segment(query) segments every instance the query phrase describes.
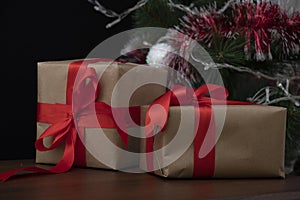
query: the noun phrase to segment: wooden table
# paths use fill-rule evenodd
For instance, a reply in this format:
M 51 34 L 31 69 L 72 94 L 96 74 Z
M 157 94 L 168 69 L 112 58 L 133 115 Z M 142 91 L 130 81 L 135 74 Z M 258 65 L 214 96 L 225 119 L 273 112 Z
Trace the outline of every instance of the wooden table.
M 143 200 L 154 199 L 168 199 L 172 200 L 179 199 L 190 199 L 197 200 L 201 199 L 250 200 L 276 200 L 278 199 L 283 200 L 300 199 L 300 177 L 293 176 L 289 176 L 284 179 L 242 179 L 194 180 L 174 180 L 164 179 L 153 175 L 141 173 L 137 174 L 106 170 L 73 168 L 71 171 L 62 174 L 40 175 L 20 175 L 0 184 L 0 200 L 19 200 L 23 199 L 38 200 L 78 199 L 82 200 L 105 199 L 139 199 Z M 26 166 L 34 164 L 34 160 L 16 160 L 12 161 L 0 161 L 0 173 L 17 167 Z

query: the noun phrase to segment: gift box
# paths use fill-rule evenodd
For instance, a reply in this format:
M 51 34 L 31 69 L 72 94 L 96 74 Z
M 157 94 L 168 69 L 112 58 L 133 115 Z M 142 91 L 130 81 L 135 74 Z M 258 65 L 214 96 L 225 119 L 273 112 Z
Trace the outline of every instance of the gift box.
M 138 134 L 140 129 L 136 126 L 132 126 L 126 122 L 128 116 L 124 115 L 123 109 L 130 108 L 130 114 L 134 122 L 140 121 L 140 111 L 139 106 L 148 104 L 158 97 L 165 93 L 165 87 L 154 83 L 156 80 L 162 82 L 167 82 L 167 71 L 163 69 L 130 63 L 113 62 L 105 59 L 87 59 L 85 60 L 71 60 L 38 62 L 38 88 L 37 93 L 38 99 L 36 157 L 36 163 L 41 164 L 57 164 L 54 172 L 66 171 L 73 165 L 79 166 L 110 169 L 117 169 L 129 167 L 135 167 L 132 165 L 138 165 L 138 161 L 130 159 L 124 156 L 119 149 L 131 152 L 139 152 L 140 143 L 139 139 L 127 134 L 130 132 Z M 125 119 L 123 122 L 124 127 L 120 128 L 116 121 L 112 112 L 115 107 L 120 120 Z M 154 82 L 137 87 L 136 84 L 144 82 L 145 76 L 151 77 Z M 127 93 L 129 94 L 133 92 L 127 102 L 124 102 L 123 97 Z M 109 149 L 105 149 L 109 140 L 110 144 Z M 86 149 L 87 143 L 92 148 Z M 128 73 L 131 75 L 126 79 Z M 122 79 L 121 84 L 118 82 Z
M 284 167 L 285 137 L 286 121 L 286 108 L 274 106 L 257 105 L 245 102 L 230 102 L 227 106 L 228 102 L 216 102 L 220 105 L 209 105 L 206 97 L 201 96 L 198 100 L 202 103 L 205 97 L 205 104 L 200 103 L 196 110 L 195 105 L 187 105 L 188 103 L 181 106 L 172 105 L 172 100 L 168 98 L 163 101 L 156 101 L 150 106 L 159 104 L 162 107 L 167 107 L 168 116 L 158 109 L 156 114 L 150 113 L 150 119 L 157 117 L 156 124 L 160 121 L 165 121 L 164 117 L 167 117 L 167 121 L 162 124 L 158 125 L 153 124 L 153 127 L 146 123 L 146 117 L 149 110 L 149 106 L 143 106 L 142 111 L 142 124 L 150 126 L 152 132 L 150 136 L 144 133 L 148 138 L 142 140 L 141 148 L 143 153 L 148 154 L 141 154 L 140 168 L 161 177 L 170 178 L 253 178 L 274 177 L 285 178 Z M 209 112 L 212 117 L 212 122 L 209 129 L 205 117 L 205 112 Z M 201 113 L 199 121 L 195 120 L 199 109 Z

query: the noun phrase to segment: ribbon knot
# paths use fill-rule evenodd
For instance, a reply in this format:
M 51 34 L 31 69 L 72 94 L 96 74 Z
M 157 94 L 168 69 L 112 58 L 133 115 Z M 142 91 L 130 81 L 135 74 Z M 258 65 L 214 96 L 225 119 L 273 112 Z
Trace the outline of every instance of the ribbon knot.
M 213 84 L 206 84 L 196 89 L 185 87 L 180 85 L 176 85 L 163 95 L 155 100 L 149 107 L 146 117 L 146 125 L 151 124 L 153 129 L 156 125 L 160 127 L 163 132 L 166 126 L 167 120 L 160 120 L 162 119 L 156 120 L 150 120 L 150 114 L 149 116 L 150 111 L 153 107 L 153 106 L 157 104 L 162 106 L 166 114 L 166 117 L 168 117 L 169 106 L 185 106 L 189 105 L 197 107 L 209 106 L 209 107 L 213 104 L 226 104 L 228 93 L 227 89 L 221 86 Z M 147 130 L 147 133 L 151 132 L 151 130 Z M 158 124 L 152 124 L 158 122 Z M 164 121 L 164 124 L 160 123 Z
M 197 99 L 194 94 L 194 90 L 192 88 L 188 88 L 183 86 L 177 85 L 176 85 L 169 91 L 171 94 L 170 98 L 171 98 L 170 104 L 173 105 L 192 105 Z
M 74 116 L 73 112 L 67 112 L 66 114 L 66 118 L 75 118 L 72 116 Z

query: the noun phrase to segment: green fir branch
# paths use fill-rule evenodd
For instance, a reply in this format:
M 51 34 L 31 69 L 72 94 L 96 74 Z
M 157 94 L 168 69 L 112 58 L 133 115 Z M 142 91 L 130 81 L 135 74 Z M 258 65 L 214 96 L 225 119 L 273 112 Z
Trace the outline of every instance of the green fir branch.
M 221 63 L 227 63 L 233 65 L 239 66 L 240 65 L 245 65 L 245 57 L 243 49 L 244 49 L 245 40 L 244 39 L 240 37 L 240 38 L 231 39 L 222 37 L 222 38 L 218 37 L 214 37 L 213 42 L 212 48 L 207 48 L 207 50 L 214 61 L 214 62 Z
M 150 0 L 148 3 L 139 9 L 134 12 L 133 16 L 134 26 L 137 27 L 155 27 L 170 28 L 175 26 L 179 24 L 179 19 L 185 15 L 186 13 L 182 12 L 182 11 L 172 8 L 171 9 L 168 5 L 168 0 Z M 219 8 L 223 6 L 225 4 L 226 0 L 209 1 L 210 0 L 173 0 L 174 3 L 177 3 L 182 4 L 188 6 L 192 4 L 197 7 L 202 6 L 206 6 L 215 2 Z

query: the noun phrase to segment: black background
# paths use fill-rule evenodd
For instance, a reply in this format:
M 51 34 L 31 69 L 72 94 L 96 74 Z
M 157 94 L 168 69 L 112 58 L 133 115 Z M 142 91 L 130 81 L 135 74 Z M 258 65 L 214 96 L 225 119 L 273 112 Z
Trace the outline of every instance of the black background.
M 75 59 L 76 58 L 84 58 L 100 42 L 113 35 L 132 28 L 132 20 L 131 15 L 127 16 L 123 21 L 109 29 L 105 29 L 105 25 L 114 19 L 108 18 L 94 10 L 92 5 L 86 0 L 63 0 L 39 1 L 28 0 L 24 1 L 2 1 L 0 16 L 1 25 L 0 32 L 1 64 L 0 68 L 1 72 L 1 118 L 0 159 L 19 159 L 34 158 L 35 154 L 34 144 L 36 136 L 36 114 L 37 62 L 41 61 Z M 132 0 L 121 1 L 115 0 L 103 1 L 107 7 L 119 12 L 135 4 L 137 2 Z

